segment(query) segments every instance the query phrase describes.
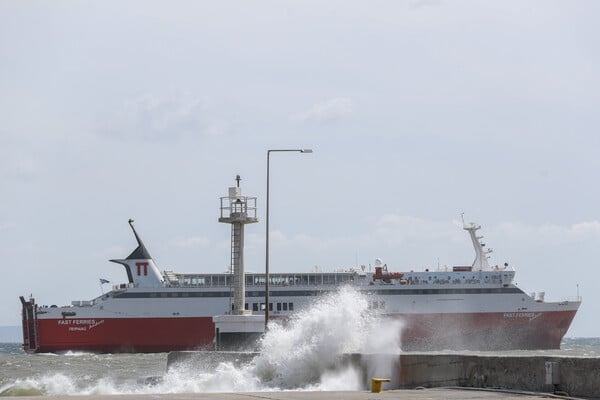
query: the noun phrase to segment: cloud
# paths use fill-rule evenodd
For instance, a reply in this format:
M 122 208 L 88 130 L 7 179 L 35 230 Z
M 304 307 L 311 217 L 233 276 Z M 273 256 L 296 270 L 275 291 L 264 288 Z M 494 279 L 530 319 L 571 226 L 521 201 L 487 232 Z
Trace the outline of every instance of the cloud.
M 7 222 L 5 223 L 0 223 L 0 231 L 8 230 L 12 230 L 12 229 L 16 228 L 17 225 L 13 222 Z
M 208 99 L 184 93 L 178 93 L 167 95 L 159 95 L 152 93 L 147 93 L 124 101 L 120 110 L 116 112 L 113 125 L 108 128 L 109 132 L 119 135 L 139 138 L 150 141 L 172 141 L 177 140 L 184 136 L 221 136 L 230 133 L 233 129 L 233 123 L 226 117 L 222 116 Z
M 340 119 L 351 114 L 353 111 L 353 102 L 350 98 L 344 97 L 336 97 L 314 105 L 311 109 L 295 117 L 295 119 L 305 122 L 319 122 L 317 123 L 327 122 Z
M 591 241 L 600 242 L 600 222 L 595 219 L 590 221 L 585 221 L 565 226 L 547 223 L 540 225 L 533 225 L 517 222 L 505 222 L 498 225 L 494 230 L 501 234 L 514 240 L 518 240 L 526 242 L 533 242 L 558 245 L 586 241 Z
M 206 248 L 210 246 L 211 242 L 207 237 L 203 236 L 192 236 L 190 237 L 178 237 L 173 239 L 169 242 L 171 246 L 182 248 Z
M 126 257 L 131 251 L 131 249 L 126 249 L 120 246 L 109 246 L 111 247 L 106 247 L 93 252 L 92 257 L 99 259 L 117 259 L 121 257 Z
M 437 7 L 443 5 L 443 2 L 440 0 L 413 0 L 409 3 L 409 7 L 412 9 L 418 9 L 430 7 Z
M 20 158 L 16 159 L 10 155 L 6 157 L 2 157 L 3 162 L 0 162 L 0 167 L 1 175 L 8 178 L 12 178 L 16 180 L 25 181 L 32 181 L 37 177 L 40 171 L 37 161 L 31 158 Z
M 245 237 L 245 248 L 246 250 L 255 254 L 262 254 L 265 249 L 265 237 L 264 233 L 247 233 Z
M 0 177 L 5 178 L 14 179 L 20 181 L 31 181 L 37 176 L 40 170 L 38 157 L 36 157 L 39 153 L 39 145 L 37 141 L 33 141 L 24 134 L 19 136 L 20 131 L 15 131 L 15 133 L 10 133 L 0 129 L 0 142 L 3 144 L 0 147 Z
M 464 239 L 464 234 L 461 229 L 457 229 L 457 226 L 462 227 L 461 223 L 457 221 L 432 221 L 410 216 L 395 214 L 385 214 L 379 218 L 375 225 L 375 233 L 381 239 L 390 244 L 394 243 L 398 244 L 410 242 L 435 241 L 449 241 L 456 242 Z

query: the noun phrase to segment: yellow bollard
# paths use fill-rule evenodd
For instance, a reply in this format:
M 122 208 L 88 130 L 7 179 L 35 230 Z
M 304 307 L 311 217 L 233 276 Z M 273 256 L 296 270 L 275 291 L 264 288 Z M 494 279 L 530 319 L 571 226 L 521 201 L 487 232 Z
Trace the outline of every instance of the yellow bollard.
M 380 393 L 382 390 L 382 383 L 384 382 L 388 382 L 392 381 L 388 378 L 372 378 L 371 381 L 371 392 L 374 393 Z

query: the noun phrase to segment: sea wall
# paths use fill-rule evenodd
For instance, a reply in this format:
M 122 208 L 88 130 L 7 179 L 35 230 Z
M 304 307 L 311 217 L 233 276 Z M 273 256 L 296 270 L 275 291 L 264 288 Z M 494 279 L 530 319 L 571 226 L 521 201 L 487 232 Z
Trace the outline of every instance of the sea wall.
M 591 398 L 600 398 L 600 358 L 536 356 L 496 356 L 460 354 L 414 353 L 403 353 L 399 355 L 371 354 L 345 354 L 335 363 L 336 367 L 351 365 L 362 371 L 363 384 L 366 389 L 371 378 L 390 378 L 392 382 L 384 384 L 384 389 L 406 389 L 418 387 L 430 388 L 451 386 L 485 388 L 496 388 L 540 392 L 565 392 L 572 396 Z M 173 352 L 168 355 L 167 370 L 179 366 L 213 370 L 220 362 L 227 361 L 239 365 L 250 363 L 258 353 L 232 352 L 190 352 Z
M 537 356 L 492 356 L 453 354 L 417 354 L 409 353 L 400 355 L 399 370 L 393 372 L 399 375 L 397 388 L 457 386 L 467 387 L 496 388 L 543 392 L 563 391 L 573 396 L 600 398 L 600 358 L 559 357 Z

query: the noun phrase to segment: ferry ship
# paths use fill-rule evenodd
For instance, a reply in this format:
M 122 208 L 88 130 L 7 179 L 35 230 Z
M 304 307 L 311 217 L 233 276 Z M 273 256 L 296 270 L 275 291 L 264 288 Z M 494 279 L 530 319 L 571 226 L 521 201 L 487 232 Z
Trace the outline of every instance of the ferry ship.
M 339 272 L 275 273 L 269 275 L 269 303 L 265 305 L 265 273 L 245 273 L 245 310 L 264 315 L 267 306 L 269 319 L 287 318 L 296 311 L 307 309 L 317 297 L 334 291 L 346 284 L 368 295 L 370 310 L 384 317 L 402 320 L 401 347 L 405 350 L 469 349 L 474 350 L 558 349 L 581 303 L 581 298 L 556 302 L 544 302 L 544 293 L 526 293 L 514 284 L 515 271 L 509 264 L 489 266 L 487 249 L 476 233 L 480 226 L 469 224 L 463 226 L 469 234 L 475 250 L 473 265 L 422 271 L 392 272 L 380 260 L 376 260 L 373 272 L 363 267 Z M 215 326 L 212 317 L 229 313 L 233 305 L 232 286 L 234 276 L 230 273 L 178 273 L 159 270 L 130 220 L 138 246 L 127 258 L 110 260 L 124 266 L 128 281 L 114 286 L 111 291 L 88 301 L 73 301 L 70 306 L 39 306 L 33 297 L 26 299 L 22 297 L 23 350 L 31 353 L 77 351 L 109 353 L 128 352 L 162 352 L 193 349 L 213 349 L 215 345 Z

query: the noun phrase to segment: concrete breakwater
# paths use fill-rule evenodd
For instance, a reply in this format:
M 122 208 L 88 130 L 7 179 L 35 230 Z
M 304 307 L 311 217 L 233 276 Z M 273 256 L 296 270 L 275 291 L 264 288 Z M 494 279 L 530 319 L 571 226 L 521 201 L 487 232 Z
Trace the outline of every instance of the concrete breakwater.
M 419 354 L 409 353 L 400 355 L 398 375 L 399 373 L 399 388 L 409 388 L 418 386 L 429 387 L 457 386 L 466 387 L 489 387 L 541 392 L 561 391 L 573 396 L 600 398 L 600 358 L 559 357 L 539 356 L 505 356 L 454 354 Z
M 485 388 L 498 388 L 538 392 L 565 392 L 572 396 L 592 398 L 600 398 L 600 358 L 591 358 L 548 356 L 472 355 L 466 354 L 421 353 L 404 353 L 395 355 L 379 354 L 348 354 L 342 355 L 330 365 L 332 369 L 352 366 L 361 372 L 364 388 L 368 387 L 370 377 L 383 377 L 390 378 L 392 382 L 384 384 L 384 389 L 408 389 L 418 387 L 434 388 L 451 386 Z M 237 366 L 250 364 L 259 353 L 229 352 L 171 352 L 168 357 L 167 370 L 179 366 L 211 370 L 222 362 L 231 362 Z

